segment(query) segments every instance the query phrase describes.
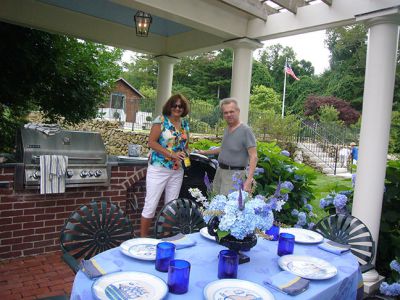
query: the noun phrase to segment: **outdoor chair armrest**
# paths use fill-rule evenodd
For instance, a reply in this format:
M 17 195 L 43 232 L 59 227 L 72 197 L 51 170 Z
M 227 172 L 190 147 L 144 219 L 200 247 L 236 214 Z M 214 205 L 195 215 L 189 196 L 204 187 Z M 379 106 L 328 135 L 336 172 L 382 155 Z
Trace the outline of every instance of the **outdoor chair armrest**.
M 79 265 L 75 258 L 69 254 L 67 253 L 63 253 L 62 258 L 65 263 L 70 267 L 75 274 L 80 270 Z

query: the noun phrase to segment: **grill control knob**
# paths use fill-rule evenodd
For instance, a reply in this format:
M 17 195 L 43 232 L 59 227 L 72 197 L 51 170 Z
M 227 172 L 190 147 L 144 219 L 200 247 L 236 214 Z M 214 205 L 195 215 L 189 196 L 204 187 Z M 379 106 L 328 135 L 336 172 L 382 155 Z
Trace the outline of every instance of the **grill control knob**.
M 67 178 L 69 178 L 73 177 L 73 173 L 74 174 L 72 170 L 67 170 L 66 174 L 67 176 Z
M 100 170 L 96 170 L 94 174 L 95 177 L 100 177 L 102 175 L 102 171 Z
M 34 179 L 39 179 L 40 177 L 40 172 L 37 170 L 35 170 L 30 177 Z
M 80 177 L 84 178 L 88 176 L 88 172 L 85 170 L 84 170 L 80 172 Z
M 94 172 L 91 170 L 88 172 L 89 177 L 91 177 L 95 176 Z

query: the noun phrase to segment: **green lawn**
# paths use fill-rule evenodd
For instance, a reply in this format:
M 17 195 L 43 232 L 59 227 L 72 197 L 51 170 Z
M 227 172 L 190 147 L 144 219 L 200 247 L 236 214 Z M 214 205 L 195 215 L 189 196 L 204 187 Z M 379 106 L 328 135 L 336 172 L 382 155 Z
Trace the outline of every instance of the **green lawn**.
M 313 211 L 317 216 L 318 220 L 327 215 L 328 213 L 323 210 L 319 206 L 320 199 L 324 198 L 329 192 L 334 191 L 338 192 L 339 191 L 349 190 L 353 188 L 352 187 L 351 179 L 341 177 L 337 176 L 328 176 L 324 174 L 319 173 L 317 177 L 314 181 L 313 192 L 315 199 L 310 203 L 313 207 Z

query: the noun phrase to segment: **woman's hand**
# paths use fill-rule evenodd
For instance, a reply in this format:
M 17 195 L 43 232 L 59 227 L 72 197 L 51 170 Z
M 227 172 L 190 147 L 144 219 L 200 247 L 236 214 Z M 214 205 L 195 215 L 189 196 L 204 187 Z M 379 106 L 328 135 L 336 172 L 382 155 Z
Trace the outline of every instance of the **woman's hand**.
M 183 160 L 186 156 L 186 154 L 182 151 L 178 152 L 171 152 L 173 156 L 172 157 L 172 158 L 178 160 L 176 159 Z

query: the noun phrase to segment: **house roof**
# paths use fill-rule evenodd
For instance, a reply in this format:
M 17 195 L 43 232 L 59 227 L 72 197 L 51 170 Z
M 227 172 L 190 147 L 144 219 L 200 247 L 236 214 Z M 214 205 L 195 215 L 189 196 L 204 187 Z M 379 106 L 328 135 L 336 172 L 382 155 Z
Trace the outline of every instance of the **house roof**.
M 146 97 L 142 94 L 127 81 L 123 78 L 122 77 L 118 79 L 117 78 L 116 82 L 121 81 L 137 94 L 142 98 L 144 98 Z

